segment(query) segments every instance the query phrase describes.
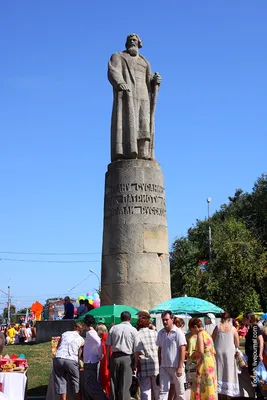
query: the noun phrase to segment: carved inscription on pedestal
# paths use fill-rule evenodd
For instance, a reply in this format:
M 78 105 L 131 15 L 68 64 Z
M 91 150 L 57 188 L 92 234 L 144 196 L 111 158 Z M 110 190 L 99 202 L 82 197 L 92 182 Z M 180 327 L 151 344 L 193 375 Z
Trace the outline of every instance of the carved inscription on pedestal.
M 166 208 L 164 187 L 151 183 L 137 183 L 125 183 L 107 187 L 105 195 L 105 217 L 111 217 L 117 215 L 134 215 L 132 214 L 155 215 L 165 217 L 166 215 Z

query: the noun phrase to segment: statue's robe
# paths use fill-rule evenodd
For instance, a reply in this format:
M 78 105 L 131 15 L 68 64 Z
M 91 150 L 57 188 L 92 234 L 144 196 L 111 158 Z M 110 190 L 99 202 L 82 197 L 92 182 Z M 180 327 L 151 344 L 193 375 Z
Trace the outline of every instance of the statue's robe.
M 140 54 L 134 57 L 130 56 L 127 52 L 120 52 L 112 55 L 108 66 L 108 78 L 113 87 L 114 98 L 113 103 L 111 130 L 111 161 L 122 158 L 138 158 L 138 140 L 141 139 L 151 140 L 151 135 L 150 126 L 151 84 L 153 78 L 149 62 Z M 125 83 L 130 87 L 130 92 L 122 91 L 118 91 L 118 85 Z

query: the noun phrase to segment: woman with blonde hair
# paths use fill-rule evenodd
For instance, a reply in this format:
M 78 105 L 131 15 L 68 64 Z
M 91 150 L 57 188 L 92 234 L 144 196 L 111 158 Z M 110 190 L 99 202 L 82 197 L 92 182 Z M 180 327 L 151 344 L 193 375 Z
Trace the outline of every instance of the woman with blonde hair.
M 237 364 L 235 358 L 236 350 L 239 346 L 239 338 L 238 333 L 235 327 L 230 324 L 230 316 L 228 312 L 224 312 L 221 317 L 221 321 L 220 325 L 215 327 L 212 336 L 214 342 L 216 353 L 217 371 L 218 393 L 220 395 L 224 395 L 232 397 L 238 397 L 240 392 L 239 388 L 239 384 Z
M 191 400 L 205 400 L 210 399 L 217 400 L 217 381 L 216 370 L 215 351 L 213 341 L 210 335 L 206 332 L 204 328 L 201 320 L 197 318 L 192 318 L 190 321 L 191 331 L 193 334 L 197 334 L 196 350 L 192 353 L 191 358 L 196 360 L 197 365 L 196 376 L 192 384 L 191 396 Z
M 102 323 L 98 323 L 96 326 L 96 330 L 98 335 L 101 339 L 102 347 L 102 358 L 100 362 L 100 367 L 99 371 L 100 381 L 101 385 L 107 396 L 108 398 L 110 394 L 110 372 L 108 368 L 108 364 L 106 348 L 106 340 L 108 336 L 108 330 L 106 326 Z

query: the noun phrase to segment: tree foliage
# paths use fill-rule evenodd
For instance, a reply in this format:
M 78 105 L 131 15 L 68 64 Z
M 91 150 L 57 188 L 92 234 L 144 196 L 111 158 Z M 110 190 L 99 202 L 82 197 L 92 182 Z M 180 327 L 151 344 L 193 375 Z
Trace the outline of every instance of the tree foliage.
M 15 322 L 15 318 L 16 319 L 14 314 L 16 313 L 16 308 L 15 306 L 11 304 L 10 307 L 10 320 L 12 323 Z M 6 308 L 8 307 L 4 308 L 3 313 L 3 320 L 7 321 L 8 317 L 8 308 Z
M 225 309 L 234 312 L 243 312 L 247 310 L 267 311 L 267 260 L 266 256 L 267 236 L 267 176 L 263 175 L 256 182 L 251 193 L 245 193 L 240 189 L 236 190 L 234 196 L 229 198 L 229 204 L 222 205 L 220 210 L 213 215 L 209 222 L 197 220 L 195 226 L 189 229 L 186 237 L 181 237 L 174 241 L 170 255 L 171 265 L 172 291 L 173 297 L 185 295 L 202 298 L 211 301 Z M 212 235 L 212 250 L 211 261 L 209 257 L 208 228 L 210 224 Z M 199 268 L 200 260 L 209 260 L 207 272 L 201 273 Z

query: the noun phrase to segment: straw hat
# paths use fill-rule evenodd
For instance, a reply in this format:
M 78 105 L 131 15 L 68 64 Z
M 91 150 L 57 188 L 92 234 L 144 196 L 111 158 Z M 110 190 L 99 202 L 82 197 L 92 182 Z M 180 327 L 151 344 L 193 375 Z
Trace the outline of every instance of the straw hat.
M 149 311 L 147 310 L 140 310 L 137 314 L 139 318 L 145 317 L 149 318 L 151 317 Z

